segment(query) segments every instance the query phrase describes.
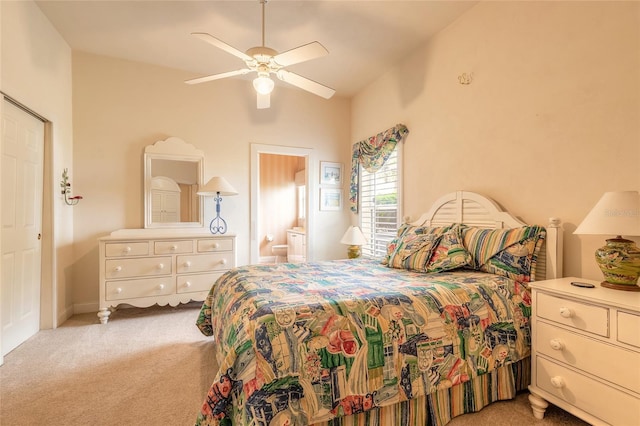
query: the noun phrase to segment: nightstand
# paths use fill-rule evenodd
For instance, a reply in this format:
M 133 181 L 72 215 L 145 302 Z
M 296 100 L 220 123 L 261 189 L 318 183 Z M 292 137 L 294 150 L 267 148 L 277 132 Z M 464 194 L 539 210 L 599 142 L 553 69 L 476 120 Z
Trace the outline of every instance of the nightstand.
M 549 402 L 594 425 L 640 425 L 640 293 L 620 291 L 601 287 L 598 282 L 571 277 L 530 283 L 532 291 L 532 374 L 529 399 L 536 418 L 542 419 Z M 571 285 L 572 281 L 592 283 L 595 288 L 582 288 Z

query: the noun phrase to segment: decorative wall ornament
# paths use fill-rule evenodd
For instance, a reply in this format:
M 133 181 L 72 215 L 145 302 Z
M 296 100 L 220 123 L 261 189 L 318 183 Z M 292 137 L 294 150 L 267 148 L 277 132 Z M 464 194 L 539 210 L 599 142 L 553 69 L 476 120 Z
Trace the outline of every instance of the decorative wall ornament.
M 71 185 L 69 181 L 68 173 L 68 169 L 66 167 L 62 174 L 62 179 L 60 183 L 61 188 L 61 193 L 63 194 L 65 203 L 72 206 L 77 204 L 84 197 L 80 196 L 69 196 L 71 193 Z
M 458 76 L 458 80 L 461 85 L 470 85 L 473 79 L 473 73 L 464 73 Z

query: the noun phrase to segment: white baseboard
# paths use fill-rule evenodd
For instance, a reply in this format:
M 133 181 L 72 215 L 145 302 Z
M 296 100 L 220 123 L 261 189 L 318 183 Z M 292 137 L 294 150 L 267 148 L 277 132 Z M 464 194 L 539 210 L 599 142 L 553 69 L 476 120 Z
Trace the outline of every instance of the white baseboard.
M 62 324 L 73 315 L 75 310 L 73 306 L 69 306 L 63 310 L 58 313 L 57 320 L 57 326 L 59 326 Z
M 99 303 L 95 302 L 96 303 L 88 303 L 74 304 L 73 307 L 73 313 L 75 314 L 90 313 L 97 313 L 99 309 Z

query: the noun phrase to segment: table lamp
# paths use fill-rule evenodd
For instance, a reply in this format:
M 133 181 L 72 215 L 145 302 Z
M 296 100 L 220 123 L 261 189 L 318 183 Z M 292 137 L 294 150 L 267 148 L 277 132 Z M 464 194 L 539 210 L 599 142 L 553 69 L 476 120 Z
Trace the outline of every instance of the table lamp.
M 573 233 L 616 236 L 606 240 L 606 245 L 596 250 L 595 259 L 603 274 L 605 279 L 601 284 L 604 287 L 629 291 L 640 291 L 638 284 L 638 279 L 640 275 L 640 250 L 632 240 L 625 239 L 621 236 L 640 236 L 640 194 L 636 191 L 621 191 L 617 192 L 606 192 Z
M 344 244 L 349 245 L 348 252 L 348 258 L 352 259 L 360 257 L 361 253 L 361 246 L 367 243 L 366 239 L 359 227 L 355 226 L 350 226 L 347 230 L 344 235 L 340 241 L 340 243 Z
M 205 186 L 201 187 L 197 194 L 203 196 L 215 196 L 216 208 L 216 216 L 210 223 L 209 229 L 212 234 L 218 234 L 216 233 L 224 234 L 227 230 L 227 225 L 225 220 L 221 218 L 220 213 L 221 208 L 220 204 L 222 200 L 221 196 L 237 195 L 239 193 L 222 177 L 214 177 L 209 180 Z

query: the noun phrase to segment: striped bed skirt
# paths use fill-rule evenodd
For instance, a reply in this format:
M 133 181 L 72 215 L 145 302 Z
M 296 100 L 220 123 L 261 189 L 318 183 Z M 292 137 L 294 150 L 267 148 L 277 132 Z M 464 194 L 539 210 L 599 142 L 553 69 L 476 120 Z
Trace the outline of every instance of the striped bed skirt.
M 525 390 L 530 383 L 531 375 L 531 362 L 529 356 L 517 362 L 501 367 L 491 372 L 464 383 L 423 396 L 399 403 L 354 415 L 336 418 L 329 421 L 315 424 L 318 426 L 385 426 L 389 425 L 408 426 L 442 426 L 446 424 L 453 418 L 463 414 L 476 412 L 493 402 L 515 398 L 518 391 Z

